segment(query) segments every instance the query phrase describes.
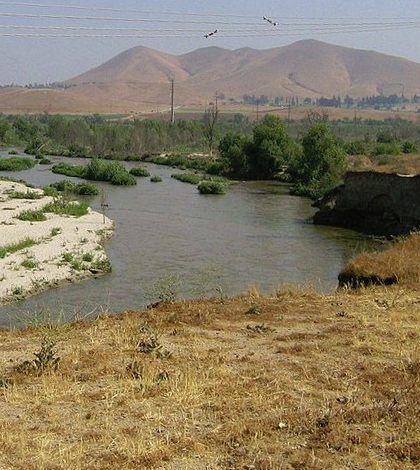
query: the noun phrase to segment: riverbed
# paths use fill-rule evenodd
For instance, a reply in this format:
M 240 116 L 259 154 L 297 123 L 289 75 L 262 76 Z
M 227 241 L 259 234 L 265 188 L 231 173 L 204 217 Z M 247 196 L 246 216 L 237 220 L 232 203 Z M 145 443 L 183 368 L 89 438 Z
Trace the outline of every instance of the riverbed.
M 23 323 L 38 316 L 73 318 L 80 318 L 106 311 L 116 312 L 141 308 L 162 298 L 169 299 L 178 297 L 221 296 L 244 292 L 252 286 L 265 293 L 274 292 L 280 284 L 313 284 L 317 289 L 328 292 L 336 289 L 338 272 L 351 256 L 371 245 L 369 240 L 354 232 L 331 227 L 319 227 L 312 224 L 312 217 L 315 211 L 310 200 L 289 195 L 288 185 L 277 182 L 237 182 L 231 185 L 226 195 L 200 195 L 195 186 L 177 181 L 170 176 L 180 170 L 151 164 L 141 164 L 153 174 L 162 177 L 162 183 L 152 183 L 149 178 L 139 178 L 137 186 L 123 187 L 97 182 L 103 194 L 87 199 L 93 209 L 103 213 L 115 222 L 115 234 L 105 245 L 105 250 L 112 263 L 112 273 L 76 284 L 70 284 L 0 308 L 0 325 L 7 326 Z M 74 179 L 51 173 L 50 166 L 37 165 L 34 169 L 15 173 L 0 171 L 0 175 L 23 179 L 39 187 L 63 179 Z M 52 157 L 54 163 L 65 160 L 73 164 L 83 164 L 86 160 Z M 140 164 L 124 163 L 129 168 Z

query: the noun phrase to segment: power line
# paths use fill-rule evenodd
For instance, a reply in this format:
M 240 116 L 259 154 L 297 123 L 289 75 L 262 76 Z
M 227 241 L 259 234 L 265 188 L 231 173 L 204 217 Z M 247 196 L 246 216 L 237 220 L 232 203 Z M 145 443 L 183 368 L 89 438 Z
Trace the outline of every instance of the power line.
M 11 6 L 24 6 L 36 8 L 61 9 L 68 9 L 86 11 L 97 11 L 121 13 L 129 13 L 152 14 L 176 16 L 189 17 L 200 17 L 207 18 L 211 17 L 220 18 L 244 18 L 261 20 L 256 15 L 232 14 L 226 13 L 218 14 L 207 12 L 200 13 L 188 12 L 139 9 L 114 8 L 106 7 L 98 7 L 74 5 L 54 4 L 20 2 L 0 1 L 0 5 Z M 366 16 L 362 17 L 319 17 L 287 17 L 279 14 L 277 15 L 269 15 L 280 18 L 279 25 L 290 20 L 297 21 L 301 20 L 328 21 L 337 21 L 358 22 L 366 20 Z M 412 16 L 406 17 L 380 17 L 377 21 L 388 21 L 413 20 Z

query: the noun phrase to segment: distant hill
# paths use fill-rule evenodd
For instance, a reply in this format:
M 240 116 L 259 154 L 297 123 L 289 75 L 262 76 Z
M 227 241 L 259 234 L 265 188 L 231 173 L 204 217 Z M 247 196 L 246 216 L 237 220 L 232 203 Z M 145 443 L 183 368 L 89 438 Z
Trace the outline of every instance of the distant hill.
M 127 50 L 101 65 L 62 83 L 66 89 L 57 93 L 48 104 L 51 108 L 65 102 L 72 101 L 77 108 L 87 108 L 94 112 L 106 103 L 109 109 L 136 109 L 147 104 L 150 109 L 161 109 L 169 103 L 170 88 L 169 82 L 172 78 L 176 84 L 176 105 L 181 106 L 207 104 L 217 92 L 229 100 L 241 101 L 244 95 L 265 95 L 271 98 L 296 96 L 300 99 L 339 96 L 343 98 L 347 95 L 356 98 L 380 94 L 389 95 L 394 93 L 409 96 L 420 93 L 420 64 L 404 59 L 372 51 L 354 49 L 314 40 L 302 40 L 287 46 L 263 50 L 243 48 L 232 51 L 217 47 L 202 48 L 179 56 L 168 54 L 140 46 Z M 34 103 L 37 90 L 32 90 L 26 97 Z M 26 98 L 22 94 L 18 101 L 24 107 Z M 4 93 L 0 92 L 0 107 L 4 104 L 3 97 Z M 78 112 L 75 108 L 68 112 Z

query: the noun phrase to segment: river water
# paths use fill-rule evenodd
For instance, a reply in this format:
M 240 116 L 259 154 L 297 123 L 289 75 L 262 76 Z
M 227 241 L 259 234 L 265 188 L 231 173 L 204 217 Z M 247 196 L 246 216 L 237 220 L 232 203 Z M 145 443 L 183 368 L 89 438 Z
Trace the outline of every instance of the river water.
M 265 293 L 270 293 L 283 283 L 311 284 L 323 291 L 332 291 L 336 287 L 338 273 L 350 257 L 369 246 L 370 242 L 354 232 L 337 228 L 314 226 L 311 220 L 315 210 L 310 200 L 289 195 L 287 185 L 276 182 L 241 182 L 231 185 L 227 194 L 222 196 L 200 195 L 195 186 L 174 180 L 170 175 L 180 170 L 149 164 L 141 164 L 152 173 L 162 177 L 162 183 L 152 183 L 149 178 L 139 178 L 137 186 L 129 187 L 113 186 L 107 183 L 98 183 L 104 196 L 89 197 L 88 201 L 94 210 L 101 211 L 103 201 L 107 204 L 106 214 L 115 221 L 116 228 L 114 236 L 106 242 L 105 248 L 114 268 L 111 273 L 77 284 L 69 284 L 0 308 L 0 326 L 12 326 L 38 315 L 54 316 L 58 315 L 68 319 L 76 315 L 83 316 L 109 310 L 115 312 L 131 309 L 139 309 L 163 296 L 211 296 L 244 292 L 251 286 L 255 286 Z M 78 180 L 51 173 L 50 166 L 37 165 L 34 169 L 15 173 L 0 172 L 1 176 L 19 178 L 41 187 L 64 178 Z M 85 164 L 83 159 L 67 159 L 74 164 Z M 54 162 L 66 160 L 55 156 Z M 128 168 L 139 164 L 125 163 Z

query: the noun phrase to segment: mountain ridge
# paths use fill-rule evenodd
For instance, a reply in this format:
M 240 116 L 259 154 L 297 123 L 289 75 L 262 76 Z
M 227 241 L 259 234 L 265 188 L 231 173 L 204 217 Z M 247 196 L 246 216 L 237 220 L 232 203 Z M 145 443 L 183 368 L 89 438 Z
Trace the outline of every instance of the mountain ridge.
M 247 47 L 231 50 L 215 46 L 210 46 L 179 55 L 173 55 L 141 46 L 137 46 L 121 53 L 98 67 L 65 81 L 66 86 L 79 87 L 95 84 L 108 85 L 108 91 L 114 95 L 113 90 L 126 88 L 128 83 L 138 86 L 152 83 L 150 93 L 152 97 L 159 85 L 167 86 L 168 80 L 174 79 L 180 89 L 179 97 L 184 105 L 213 95 L 216 90 L 232 100 L 240 100 L 244 94 L 264 94 L 268 96 L 297 96 L 301 98 L 331 97 L 335 95 L 359 97 L 369 95 L 398 92 L 410 95 L 420 92 L 420 64 L 401 58 L 384 54 L 374 51 L 355 49 L 311 39 L 306 39 L 285 46 L 261 50 Z M 189 101 L 183 89 L 182 85 L 191 90 Z
M 300 101 L 309 98 L 313 100 L 320 97 L 349 96 L 358 99 L 379 94 L 388 95 L 394 94 L 407 96 L 420 95 L 420 63 L 370 50 L 356 49 L 311 39 L 305 39 L 284 46 L 261 50 L 247 47 L 232 50 L 213 45 L 178 55 L 171 54 L 140 45 L 127 49 L 102 64 L 59 84 L 60 92 L 46 94 L 43 89 L 17 90 L 14 103 L 10 94 L 0 90 L 0 106 L 3 110 L 16 109 L 28 112 L 96 112 L 101 109 L 133 111 L 162 112 L 167 109 L 171 92 L 170 81 L 175 80 L 175 106 L 207 106 L 214 98 L 216 92 L 227 103 L 241 103 L 245 95 L 258 97 L 264 95 L 271 99 L 298 97 Z M 71 101 L 75 106 L 68 106 Z

